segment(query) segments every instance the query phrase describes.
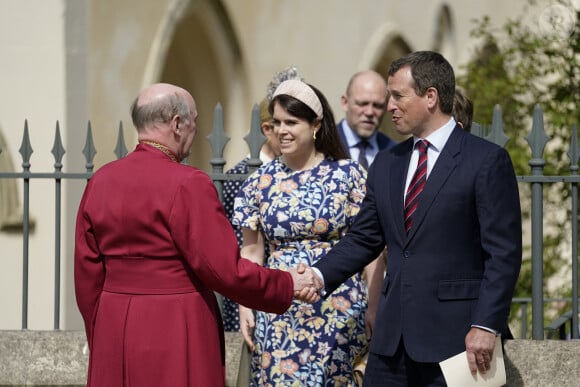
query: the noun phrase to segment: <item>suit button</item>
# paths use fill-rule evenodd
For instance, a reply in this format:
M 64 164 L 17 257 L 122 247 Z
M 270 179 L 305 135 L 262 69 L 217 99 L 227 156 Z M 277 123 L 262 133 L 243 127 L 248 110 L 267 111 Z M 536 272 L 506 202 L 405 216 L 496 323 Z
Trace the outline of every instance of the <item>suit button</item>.
M 404 255 L 405 258 L 409 258 L 410 254 L 409 251 L 404 251 L 403 255 Z

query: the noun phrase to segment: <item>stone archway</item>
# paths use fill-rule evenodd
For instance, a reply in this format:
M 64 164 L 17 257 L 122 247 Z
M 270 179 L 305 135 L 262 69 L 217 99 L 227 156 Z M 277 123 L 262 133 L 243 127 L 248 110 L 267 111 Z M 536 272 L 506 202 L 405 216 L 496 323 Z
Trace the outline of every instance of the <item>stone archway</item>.
M 227 149 L 235 142 L 234 138 L 242 138 L 246 125 L 233 122 L 233 117 L 249 108 L 243 105 L 244 90 L 247 90 L 242 55 L 229 18 L 225 9 L 220 1 L 202 0 L 175 0 L 161 24 L 149 56 L 149 60 L 145 74 L 144 84 L 150 84 L 154 82 L 169 82 L 180 86 L 190 91 L 196 100 L 198 112 L 198 133 L 189 160 L 190 164 L 207 171 L 211 169 L 209 162 L 212 156 L 211 149 L 206 138 L 213 128 L 214 110 L 218 102 L 222 105 L 224 113 L 224 124 L 226 128 L 233 127 L 234 132 L 228 130 L 228 135 L 232 138 Z

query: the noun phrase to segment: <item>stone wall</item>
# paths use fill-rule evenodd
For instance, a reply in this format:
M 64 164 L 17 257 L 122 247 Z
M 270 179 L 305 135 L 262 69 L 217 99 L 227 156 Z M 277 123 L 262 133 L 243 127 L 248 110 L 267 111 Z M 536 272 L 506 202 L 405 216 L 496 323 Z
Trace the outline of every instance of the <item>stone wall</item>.
M 0 331 L 0 386 L 17 386 L 21 385 L 34 386 L 85 386 L 88 355 L 86 349 L 84 331 Z M 580 378 L 580 342 L 547 340 L 542 341 L 522 340 L 512 340 L 505 343 L 506 370 L 509 387 L 547 387 L 551 386 L 566 387 L 578 386 Z M 241 334 L 227 332 L 226 337 L 226 378 L 227 386 L 235 386 L 242 343 Z

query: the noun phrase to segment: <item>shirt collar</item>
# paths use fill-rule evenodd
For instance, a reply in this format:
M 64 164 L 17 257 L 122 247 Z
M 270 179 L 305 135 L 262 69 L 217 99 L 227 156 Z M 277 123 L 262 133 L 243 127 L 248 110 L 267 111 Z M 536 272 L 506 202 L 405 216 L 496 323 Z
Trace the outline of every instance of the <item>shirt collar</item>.
M 456 125 L 455 119 L 452 116 L 449 121 L 443 126 L 437 129 L 424 139 L 428 141 L 431 147 L 438 152 L 442 150 L 449 138 Z M 413 135 L 414 145 L 420 140 L 422 139 Z

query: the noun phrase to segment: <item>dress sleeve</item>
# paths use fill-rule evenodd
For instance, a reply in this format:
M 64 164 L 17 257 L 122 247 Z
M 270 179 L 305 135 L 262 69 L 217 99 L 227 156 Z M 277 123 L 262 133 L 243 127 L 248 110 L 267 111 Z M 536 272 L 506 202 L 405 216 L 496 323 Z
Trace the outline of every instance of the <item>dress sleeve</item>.
M 259 229 L 259 220 L 260 216 L 259 209 L 260 202 L 262 201 L 263 189 L 268 187 L 272 181 L 272 175 L 264 173 L 259 169 L 246 179 L 234 200 L 234 208 L 231 220 L 233 225 L 248 228 L 255 231 Z
M 365 169 L 357 163 L 353 162 L 350 161 L 347 167 L 348 172 L 347 175 L 349 190 L 346 213 L 346 222 L 349 227 L 353 224 L 354 220 L 358 214 L 363 200 L 366 194 L 366 183 L 367 173 Z

